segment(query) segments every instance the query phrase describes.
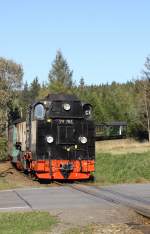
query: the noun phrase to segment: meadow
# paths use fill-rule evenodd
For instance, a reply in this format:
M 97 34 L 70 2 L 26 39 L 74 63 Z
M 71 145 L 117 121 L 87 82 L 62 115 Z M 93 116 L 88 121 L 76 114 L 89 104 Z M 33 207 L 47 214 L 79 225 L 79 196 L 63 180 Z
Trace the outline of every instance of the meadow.
M 96 143 L 96 182 L 102 184 L 106 184 L 127 183 L 145 183 L 150 181 L 150 144 L 146 142 L 147 143 L 140 143 L 133 140 L 129 140 L 118 140 L 99 142 Z

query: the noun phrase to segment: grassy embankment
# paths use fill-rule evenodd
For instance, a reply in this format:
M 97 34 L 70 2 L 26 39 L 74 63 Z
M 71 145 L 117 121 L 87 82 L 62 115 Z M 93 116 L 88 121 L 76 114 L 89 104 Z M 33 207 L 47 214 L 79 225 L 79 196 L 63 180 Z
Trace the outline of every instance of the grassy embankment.
M 150 182 L 150 145 L 146 143 L 138 143 L 133 141 L 122 140 L 118 141 L 113 141 L 97 142 L 96 147 L 96 178 L 97 183 L 102 184 L 122 183 L 141 182 Z M 20 213 L 0 213 L 0 234 L 18 234 L 22 233 L 26 234 L 31 233 L 37 234 L 44 233 L 50 233 L 51 228 L 58 222 L 55 217 L 50 216 L 48 212 L 25 212 Z M 23 176 L 21 179 L 21 174 L 13 169 L 8 167 L 7 163 L 0 166 L 1 171 L 0 184 L 0 189 L 13 188 L 13 187 L 29 185 L 28 178 L 26 182 Z M 94 226 L 89 225 L 86 227 L 80 228 L 72 228 L 65 232 L 65 234 L 93 233 Z M 11 182 L 13 177 L 15 180 L 15 185 Z M 20 180 L 18 186 L 16 183 L 19 179 Z M 6 173 L 2 173 L 3 170 Z
M 58 223 L 57 222 L 56 218 L 51 216 L 50 215 L 48 212 L 19 212 L 13 213 L 15 212 L 12 213 L 0 213 L 0 233 L 3 234 L 21 234 L 19 233 L 27 234 L 31 233 L 29 234 L 35 233 L 33 234 L 39 233 L 37 234 L 49 232 L 54 224 Z
M 100 184 L 125 183 L 150 182 L 150 144 L 146 143 L 140 143 L 132 140 L 113 140 L 111 141 L 102 141 L 96 143 L 96 182 Z M 19 187 L 42 186 L 38 182 L 34 182 L 25 177 L 19 172 L 14 169 L 7 161 L 6 163 L 2 162 L 0 165 L 0 190 L 5 189 L 9 189 Z
M 134 141 L 124 140 L 116 140 L 118 141 L 113 141 L 97 142 L 96 152 L 97 150 L 96 159 L 96 182 L 102 184 L 123 183 L 127 183 L 150 182 L 150 145 L 147 143 L 139 143 Z

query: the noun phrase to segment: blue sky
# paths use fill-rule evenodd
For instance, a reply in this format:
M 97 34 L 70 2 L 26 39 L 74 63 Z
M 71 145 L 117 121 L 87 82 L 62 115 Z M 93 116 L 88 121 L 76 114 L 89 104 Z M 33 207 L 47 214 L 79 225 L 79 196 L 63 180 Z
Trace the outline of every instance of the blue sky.
M 115 81 L 118 82 L 125 82 L 140 74 L 146 57 L 150 54 L 150 0 L 56 0 L 4 0 L 0 0 L 0 56 L 15 60 L 18 63 L 22 63 L 24 70 L 24 80 L 31 82 L 35 76 L 38 76 L 40 81 L 47 81 L 47 76 L 58 49 L 60 48 L 70 67 L 74 71 L 73 78 L 78 82 L 82 76 L 87 84 L 97 84 Z

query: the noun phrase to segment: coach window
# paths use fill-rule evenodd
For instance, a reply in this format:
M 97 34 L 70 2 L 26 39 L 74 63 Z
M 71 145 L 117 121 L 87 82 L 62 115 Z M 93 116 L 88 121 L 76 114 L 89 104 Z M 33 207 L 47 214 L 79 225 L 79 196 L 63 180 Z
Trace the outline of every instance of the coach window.
M 34 109 L 34 118 L 39 119 L 44 119 L 45 113 L 45 109 L 43 105 L 41 104 L 37 104 Z

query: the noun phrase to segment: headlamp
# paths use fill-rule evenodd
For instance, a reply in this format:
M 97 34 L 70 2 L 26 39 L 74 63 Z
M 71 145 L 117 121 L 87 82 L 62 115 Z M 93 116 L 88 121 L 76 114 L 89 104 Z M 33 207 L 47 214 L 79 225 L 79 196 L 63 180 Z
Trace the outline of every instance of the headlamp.
M 70 104 L 66 103 L 65 102 L 63 106 L 64 110 L 69 111 L 71 108 Z
M 81 136 L 80 135 L 79 140 L 82 144 L 86 144 L 87 142 L 87 138 L 83 136 Z
M 47 136 L 46 139 L 49 144 L 53 142 L 54 140 L 55 139 L 51 136 Z

